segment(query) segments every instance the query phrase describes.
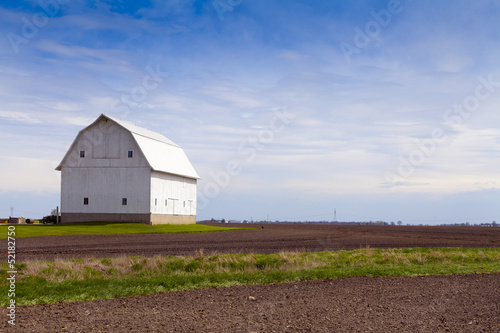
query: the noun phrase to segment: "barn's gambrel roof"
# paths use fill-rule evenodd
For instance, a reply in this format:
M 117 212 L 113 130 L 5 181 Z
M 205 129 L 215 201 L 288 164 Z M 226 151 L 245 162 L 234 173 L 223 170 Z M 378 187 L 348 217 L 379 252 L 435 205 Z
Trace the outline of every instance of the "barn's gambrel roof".
M 161 134 L 143 128 L 121 120 L 107 115 L 101 114 L 94 122 L 80 131 L 73 144 L 77 141 L 78 137 L 82 133 L 88 128 L 104 119 L 110 120 L 131 134 L 146 159 L 152 170 L 182 176 L 189 178 L 196 179 L 200 178 L 186 156 L 182 148 Z M 61 170 L 62 166 L 71 150 L 70 148 L 56 170 Z

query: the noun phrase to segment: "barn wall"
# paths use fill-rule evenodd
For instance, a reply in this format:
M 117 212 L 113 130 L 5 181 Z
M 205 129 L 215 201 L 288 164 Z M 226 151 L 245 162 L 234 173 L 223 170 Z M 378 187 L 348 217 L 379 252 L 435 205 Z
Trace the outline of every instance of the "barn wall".
M 149 197 L 150 175 L 151 172 L 149 168 L 63 168 L 61 180 L 61 213 L 86 213 L 135 214 L 149 214 Z M 122 198 L 127 198 L 127 205 L 122 205 Z M 88 204 L 84 205 L 84 198 L 88 198 Z
M 131 134 L 111 121 L 103 120 L 79 133 L 62 164 L 61 185 L 61 210 L 62 216 L 69 213 L 89 214 L 149 214 L 150 167 Z M 113 220 L 123 220 L 123 217 L 108 216 Z M 122 205 L 122 198 L 127 198 L 127 205 Z M 87 220 L 84 214 L 76 220 Z M 88 204 L 84 205 L 84 198 L 88 198 Z M 74 219 L 69 214 L 66 221 Z M 83 157 L 79 156 L 81 151 L 85 152 Z M 132 158 L 127 154 L 132 150 Z M 90 220 L 95 220 L 97 215 Z
M 62 167 L 129 167 L 133 168 L 138 167 L 149 167 L 149 165 L 132 136 L 129 132 L 111 121 L 102 120 L 94 125 L 79 133 L 63 162 Z M 128 158 L 128 152 L 132 150 L 133 158 Z M 85 151 L 85 157 L 80 157 L 80 151 Z
M 162 173 L 153 171 L 151 174 L 151 210 L 152 214 L 183 215 L 192 216 L 196 216 L 196 180 L 179 176 Z

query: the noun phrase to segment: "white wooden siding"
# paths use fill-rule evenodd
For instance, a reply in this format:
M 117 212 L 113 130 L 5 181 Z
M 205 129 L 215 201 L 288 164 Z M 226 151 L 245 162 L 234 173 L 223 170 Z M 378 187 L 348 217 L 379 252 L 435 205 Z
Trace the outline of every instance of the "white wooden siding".
M 156 214 L 187 215 L 196 215 L 196 180 L 174 175 L 157 172 L 152 171 L 151 176 L 151 213 Z M 165 205 L 165 200 L 167 200 L 167 205 Z
M 63 167 L 148 167 L 150 166 L 131 134 L 110 121 L 107 122 L 101 121 L 81 132 L 76 138 L 64 160 Z M 128 159 L 128 151 L 133 151 L 133 157 Z M 80 151 L 85 151 L 85 158 L 80 158 Z
M 150 183 L 149 181 L 151 172 L 149 168 L 62 168 L 62 184 L 61 211 L 65 213 L 115 213 L 128 214 L 149 213 L 149 190 Z M 127 198 L 127 205 L 122 205 L 122 198 Z M 84 205 L 84 198 L 88 198 L 89 205 Z

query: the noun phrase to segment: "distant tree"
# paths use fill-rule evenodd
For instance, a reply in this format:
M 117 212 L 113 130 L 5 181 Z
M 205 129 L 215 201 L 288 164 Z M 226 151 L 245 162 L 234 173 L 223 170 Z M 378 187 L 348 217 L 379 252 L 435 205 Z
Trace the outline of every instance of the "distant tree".
M 58 214 L 58 210 L 56 209 L 52 209 L 50 214 L 53 215 L 57 215 Z
M 395 225 L 395 222 L 393 221 L 390 222 L 391 225 Z
M 495 226 L 493 227 L 497 226 L 497 225 L 496 221 L 492 221 L 492 226 Z
M 221 221 L 221 223 L 226 223 L 226 220 L 223 218 Z
M 397 223 L 398 225 L 402 225 L 404 223 L 402 221 L 398 220 Z

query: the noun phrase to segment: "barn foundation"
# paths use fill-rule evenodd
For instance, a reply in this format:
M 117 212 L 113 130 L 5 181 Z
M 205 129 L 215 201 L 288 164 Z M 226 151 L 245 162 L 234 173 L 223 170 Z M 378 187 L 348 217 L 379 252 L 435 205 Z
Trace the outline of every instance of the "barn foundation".
M 165 224 L 196 224 L 196 215 L 179 215 L 157 214 L 121 214 L 99 213 L 61 213 L 61 223 L 68 223 L 91 222 L 131 222 L 148 224 L 152 225 Z

